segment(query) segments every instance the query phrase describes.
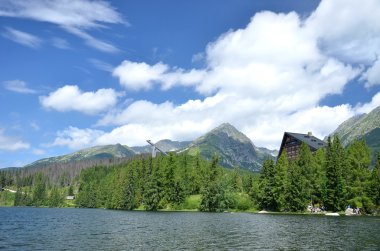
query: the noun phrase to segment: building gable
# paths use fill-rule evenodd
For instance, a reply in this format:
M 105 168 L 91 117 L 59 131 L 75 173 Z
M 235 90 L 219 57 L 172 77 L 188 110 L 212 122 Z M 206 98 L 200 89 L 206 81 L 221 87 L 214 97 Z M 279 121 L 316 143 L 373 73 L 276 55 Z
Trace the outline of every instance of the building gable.
M 287 157 L 291 160 L 295 160 L 298 156 L 299 152 L 302 142 L 306 143 L 309 147 L 312 152 L 314 152 L 318 150 L 318 149 L 326 146 L 325 142 L 317 138 L 310 133 L 306 134 L 294 133 L 289 132 L 285 132 L 283 138 L 280 148 L 278 158 L 282 153 L 284 149 L 286 149 Z

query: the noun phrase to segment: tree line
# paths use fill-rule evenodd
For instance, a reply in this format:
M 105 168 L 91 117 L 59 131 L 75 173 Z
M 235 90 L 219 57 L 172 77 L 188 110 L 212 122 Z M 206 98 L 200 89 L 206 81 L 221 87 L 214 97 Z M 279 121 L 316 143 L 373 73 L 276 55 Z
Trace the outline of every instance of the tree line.
M 146 155 L 139 156 L 123 161 L 112 162 L 106 165 L 101 163 L 90 167 L 72 165 L 68 170 L 61 167 L 57 170 L 37 170 L 21 173 L 21 171 L 0 171 L 0 187 L 14 186 L 17 191 L 14 197 L 14 206 L 47 206 L 56 207 L 65 205 L 65 196 L 76 194 L 75 206 L 80 207 L 118 209 L 128 210 L 139 209 L 153 211 L 163 209 L 173 210 L 178 209 L 197 209 L 201 211 L 248 210 L 261 210 L 299 212 L 305 211 L 307 206 L 324 207 L 330 211 L 342 211 L 349 205 L 360 208 L 368 213 L 378 210 L 380 203 L 380 154 L 377 155 L 375 166 L 371 167 L 371 153 L 364 141 L 356 141 L 347 148 L 343 148 L 338 137 L 328 139 L 327 147 L 312 153 L 306 144 L 302 144 L 297 160 L 288 161 L 285 150 L 276 162 L 269 159 L 265 161 L 260 174 L 242 170 L 237 167 L 233 169 L 226 169 L 219 166 L 219 159 L 215 155 L 210 162 L 204 159 L 199 155 L 175 154 L 153 158 Z M 78 172 L 75 177 L 67 171 Z
M 374 211 L 380 204 L 380 154 L 377 155 L 375 166 L 370 168 L 371 154 L 370 150 L 364 141 L 358 140 L 354 142 L 344 150 L 339 138 L 335 135 L 333 138 L 329 137 L 326 148 L 320 149 L 314 154 L 312 153 L 307 145 L 302 143 L 297 160 L 293 161 L 288 160 L 284 151 L 275 164 L 273 160 L 266 160 L 263 165 L 259 180 L 257 197 L 256 198 L 260 208 L 275 211 L 292 211 L 296 212 L 305 210 L 306 206 L 311 205 L 325 208 L 330 211 L 343 211 L 348 206 L 362 208 L 365 212 L 370 213 Z
M 234 209 L 245 210 L 252 207 L 252 201 L 248 194 L 252 186 L 252 181 L 255 175 L 249 172 L 244 172 L 237 168 L 230 170 L 224 169 L 218 165 L 219 158 L 215 155 L 211 161 L 206 161 L 198 155 L 192 156 L 185 154 L 175 155 L 171 153 L 168 157 L 164 156 L 136 159 L 124 164 L 112 167 L 97 166 L 82 171 L 79 181 L 80 185 L 76 202 L 78 207 L 90 207 L 133 210 L 138 208 L 153 211 L 161 209 L 198 209 L 202 211 L 221 211 L 227 209 Z M 195 195 L 200 195 L 195 208 L 187 207 L 187 199 Z

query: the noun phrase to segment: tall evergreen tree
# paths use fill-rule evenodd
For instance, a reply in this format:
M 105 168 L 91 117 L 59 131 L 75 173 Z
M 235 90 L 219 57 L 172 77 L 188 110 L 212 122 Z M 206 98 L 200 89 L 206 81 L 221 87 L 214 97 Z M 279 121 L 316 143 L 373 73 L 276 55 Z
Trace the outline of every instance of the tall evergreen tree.
M 371 173 L 370 188 L 368 192 L 368 193 L 374 204 L 380 206 L 380 152 L 378 152 L 376 160 L 375 165 Z
M 274 176 L 274 171 L 275 167 L 274 163 L 272 159 L 268 159 L 264 161 L 262 169 L 260 175 L 259 182 L 258 201 L 259 205 L 262 209 L 271 210 L 276 210 L 277 207 L 275 197 L 273 191 L 275 185 Z
M 40 206 L 45 205 L 46 201 L 46 183 L 45 178 L 42 173 L 39 173 L 35 176 L 33 194 L 32 196 L 33 200 L 33 205 L 36 206 Z
M 348 198 L 362 197 L 365 196 L 365 190 L 366 184 L 370 178 L 370 173 L 369 168 L 371 160 L 371 153 L 369 148 L 363 140 L 355 140 L 347 149 L 347 153 L 348 165 L 347 171 L 345 176 L 348 195 Z
M 325 205 L 328 210 L 335 211 L 343 210 L 346 204 L 345 191 L 345 181 L 343 177 L 343 173 L 346 168 L 345 161 L 345 152 L 342 146 L 338 137 L 335 135 L 332 141 L 330 137 L 328 139 L 328 144 L 326 150 L 326 192 Z
M 292 162 L 289 166 L 288 174 L 289 184 L 289 188 L 286 194 L 286 199 L 289 210 L 294 212 L 301 211 L 305 210 L 309 200 L 308 195 L 309 195 L 307 190 L 308 186 L 305 185 L 306 181 L 301 169 L 301 168 L 296 162 Z
M 54 186 L 50 192 L 50 194 L 48 200 L 48 206 L 51 207 L 59 207 L 63 204 L 64 198 L 62 194 L 60 192 L 58 188 Z
M 306 143 L 302 143 L 300 149 L 298 158 L 296 163 L 300 170 L 302 175 L 302 183 L 304 187 L 302 188 L 303 194 L 304 192 L 303 197 L 307 196 L 307 198 L 312 202 L 310 203 L 314 203 L 314 201 L 318 200 L 317 195 L 317 184 L 318 180 L 317 175 L 317 166 L 315 162 L 314 157 L 309 147 Z
M 276 203 L 276 209 L 277 211 L 281 211 L 286 210 L 288 206 L 287 203 L 286 199 L 289 188 L 288 173 L 289 162 L 287 158 L 286 153 L 287 152 L 283 151 L 277 162 L 275 166 L 274 173 L 274 182 L 273 193 Z
M 224 191 L 220 183 L 218 182 L 219 170 L 218 166 L 219 158 L 217 155 L 214 155 L 210 165 L 206 170 L 203 187 L 201 193 L 201 199 L 200 210 L 203 211 L 213 212 L 218 211 L 222 211 L 225 206 L 224 201 L 225 203 L 225 198 Z

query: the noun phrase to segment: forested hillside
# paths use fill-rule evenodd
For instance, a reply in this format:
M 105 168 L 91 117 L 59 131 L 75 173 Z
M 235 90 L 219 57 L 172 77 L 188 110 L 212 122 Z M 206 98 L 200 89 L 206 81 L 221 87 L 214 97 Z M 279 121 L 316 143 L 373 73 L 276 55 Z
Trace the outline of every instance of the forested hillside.
M 63 206 L 68 204 L 63 198 L 68 195 L 76 195 L 75 206 L 80 207 L 119 209 L 130 210 L 136 209 L 145 210 L 190 210 L 213 211 L 236 210 L 266 210 L 284 212 L 303 212 L 309 204 L 315 207 L 323 207 L 330 211 L 343 211 L 348 205 L 361 208 L 362 212 L 371 213 L 378 211 L 380 202 L 380 155 L 377 155 L 375 166 L 370 168 L 371 155 L 370 150 L 364 141 L 357 140 L 345 149 L 337 136 L 329 139 L 326 149 L 319 149 L 314 155 L 306 144 L 301 146 L 300 155 L 296 161 L 289 162 L 284 152 L 276 162 L 271 159 L 266 160 L 260 175 L 235 168 L 231 170 L 220 167 L 218 156 L 214 155 L 211 162 L 204 159 L 199 155 L 175 154 L 153 157 L 141 155 L 118 163 L 103 164 L 80 169 L 74 168 L 50 170 L 46 169 L 27 173 L 11 170 L 0 172 L 0 186 L 17 190 L 14 197 L 2 192 L 0 202 L 5 201 L 9 205 L 9 199 L 14 198 L 14 205 L 39 206 Z M 67 176 L 67 170 L 75 171 L 77 175 Z
M 248 195 L 251 191 L 254 178 L 254 173 L 243 172 L 237 169 L 231 171 L 218 166 L 218 157 L 214 156 L 211 162 L 204 160 L 198 155 L 194 157 L 185 154 L 179 155 L 171 155 L 167 157 L 147 158 L 136 159 L 125 165 L 115 166 L 111 168 L 99 167 L 90 168 L 83 171 L 80 176 L 80 186 L 77 201 L 77 205 L 81 207 L 98 207 L 116 209 L 125 209 L 129 210 L 139 208 L 147 210 L 170 209 L 199 209 L 203 211 L 220 211 L 226 209 L 233 209 L 246 210 L 253 206 L 252 201 Z
M 368 213 L 372 212 L 380 205 L 380 155 L 377 155 L 377 160 L 374 168 L 371 171 L 370 166 L 371 157 L 369 148 L 364 141 L 355 141 L 345 150 L 337 136 L 332 139 L 328 137 L 328 144 L 326 149 L 319 149 L 313 156 L 308 146 L 304 144 L 301 146 L 299 158 L 293 162 L 289 162 L 284 152 L 275 164 L 272 160 L 268 160 L 264 163 L 260 178 L 259 191 L 257 200 L 261 208 L 276 211 L 304 211 L 307 204 L 311 204 L 320 207 L 322 206 L 330 211 L 343 211 L 348 205 L 360 208 Z

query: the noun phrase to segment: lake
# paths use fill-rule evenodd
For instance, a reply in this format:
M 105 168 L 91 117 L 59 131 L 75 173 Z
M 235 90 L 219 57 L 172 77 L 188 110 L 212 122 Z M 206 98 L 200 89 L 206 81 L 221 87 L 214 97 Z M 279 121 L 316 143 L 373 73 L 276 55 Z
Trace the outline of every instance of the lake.
M 309 215 L 269 215 L 245 213 L 211 213 L 189 212 L 159 212 L 119 211 L 96 209 L 54 208 L 10 208 L 0 207 L 0 249 L 13 250 L 280 250 L 380 250 L 380 217 L 333 217 Z

